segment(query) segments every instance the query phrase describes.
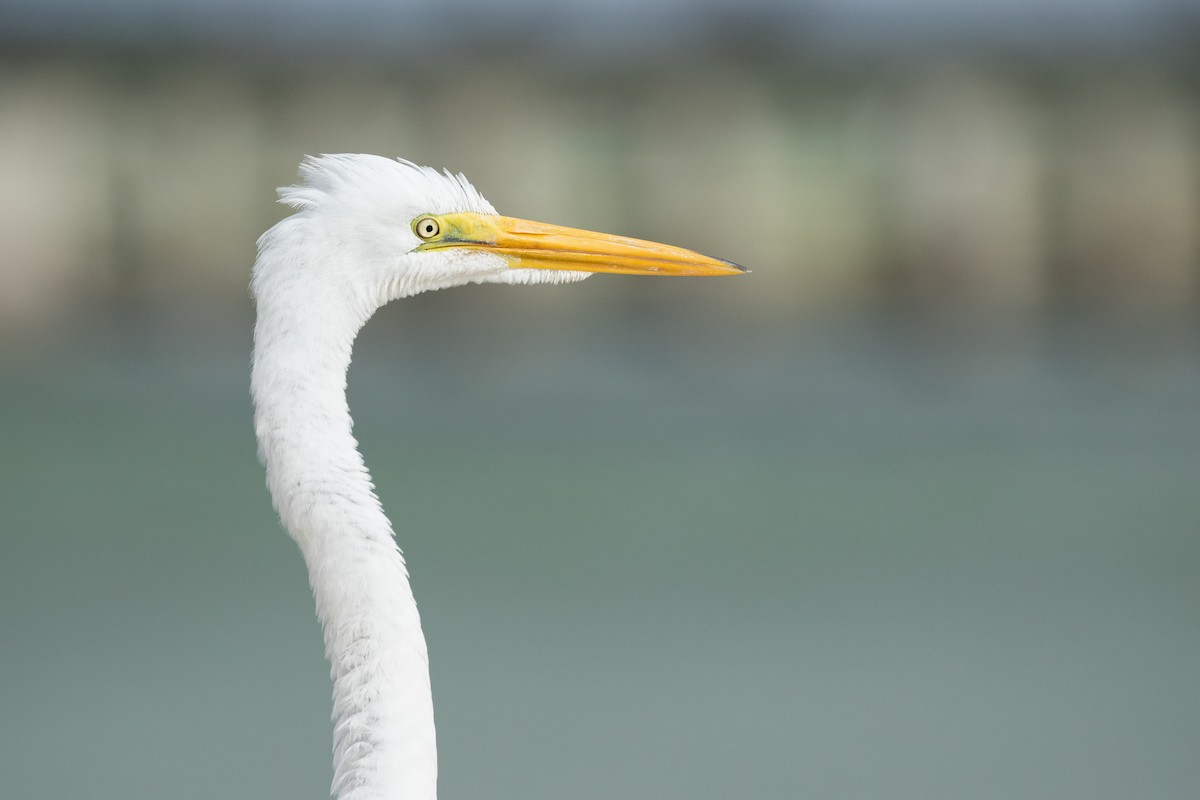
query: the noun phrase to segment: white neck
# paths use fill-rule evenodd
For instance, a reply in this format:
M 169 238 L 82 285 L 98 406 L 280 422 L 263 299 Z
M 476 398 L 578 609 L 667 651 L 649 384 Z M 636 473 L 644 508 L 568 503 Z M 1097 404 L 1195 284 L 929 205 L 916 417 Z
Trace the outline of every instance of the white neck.
M 370 310 L 343 316 L 330 311 L 339 305 L 328 296 L 285 292 L 259 298 L 252 377 L 256 432 L 272 498 L 285 527 L 298 544 L 307 566 L 333 678 L 334 767 L 333 793 L 340 800 L 434 800 L 436 796 L 436 747 L 426 645 L 405 565 L 353 437 L 344 387 L 353 341 Z

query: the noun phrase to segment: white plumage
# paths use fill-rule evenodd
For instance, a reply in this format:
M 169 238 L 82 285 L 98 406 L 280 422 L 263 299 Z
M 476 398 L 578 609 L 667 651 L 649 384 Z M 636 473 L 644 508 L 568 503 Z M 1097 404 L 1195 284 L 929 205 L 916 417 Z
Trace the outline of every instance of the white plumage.
M 735 274 L 744 270 L 733 264 L 664 245 L 501 217 L 464 177 L 375 156 L 339 155 L 307 159 L 301 167 L 303 184 L 279 190 L 281 201 L 298 210 L 262 235 L 251 284 L 257 308 L 251 381 L 258 445 L 272 499 L 284 526 L 299 546 L 308 569 L 333 680 L 333 794 L 340 800 L 433 800 L 436 796 L 437 758 L 426 646 L 403 558 L 357 448 L 345 395 L 346 375 L 356 334 L 379 305 L 423 291 L 470 283 L 576 282 L 594 271 L 667 274 Z

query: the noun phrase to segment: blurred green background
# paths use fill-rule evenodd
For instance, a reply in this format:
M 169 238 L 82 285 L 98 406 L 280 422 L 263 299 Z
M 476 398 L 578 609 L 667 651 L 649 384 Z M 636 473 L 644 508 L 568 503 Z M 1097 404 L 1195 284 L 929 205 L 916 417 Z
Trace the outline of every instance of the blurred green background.
M 361 335 L 348 389 L 360 440 L 407 556 L 430 644 L 444 797 L 1195 798 L 1200 792 L 1200 328 L 1200 6 L 1188 0 L 971 4 L 952 0 L 660 3 L 374 4 L 11 1 L 0 13 L 0 584 L 0 797 L 325 797 L 331 776 L 328 675 L 302 562 L 272 513 L 254 447 L 247 385 L 252 309 L 245 290 L 256 236 L 286 212 L 272 200 L 306 153 L 367 151 L 463 170 L 503 213 L 674 242 L 750 265 L 746 279 L 674 281 L 599 276 L 574 287 L 471 287 L 404 300 L 383 310 Z

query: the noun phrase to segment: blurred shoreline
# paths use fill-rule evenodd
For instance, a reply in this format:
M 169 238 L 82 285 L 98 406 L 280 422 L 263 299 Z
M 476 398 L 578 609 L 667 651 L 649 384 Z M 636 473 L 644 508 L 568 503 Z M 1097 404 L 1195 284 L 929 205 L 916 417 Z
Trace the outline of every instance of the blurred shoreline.
M 0 263 L 0 329 L 8 350 L 25 348 L 78 316 L 119 319 L 129 313 L 186 314 L 197 305 L 235 314 L 247 308 L 246 285 L 257 236 L 286 212 L 274 204 L 273 187 L 290 183 L 305 153 L 360 151 L 392 154 L 464 172 L 503 213 L 673 242 L 749 265 L 755 274 L 714 291 L 706 287 L 608 282 L 600 310 L 586 310 L 580 293 L 547 293 L 495 306 L 495 315 L 630 314 L 648 304 L 677 304 L 677 313 L 788 321 L 816 311 L 902 310 L 952 316 L 1083 315 L 1194 318 L 1200 305 L 1200 134 L 1195 73 L 1175 59 L 1144 54 L 1087 62 L 936 56 L 815 68 L 811 63 L 716 57 L 630 64 L 620 73 L 547 72 L 544 64 L 466 59 L 448 71 L 325 61 L 288 71 L 218 58 L 153 56 L 128 62 L 83 51 L 51 58 L 8 55 L 0 61 L 0 167 L 9 187 L 0 200 L 7 230 Z

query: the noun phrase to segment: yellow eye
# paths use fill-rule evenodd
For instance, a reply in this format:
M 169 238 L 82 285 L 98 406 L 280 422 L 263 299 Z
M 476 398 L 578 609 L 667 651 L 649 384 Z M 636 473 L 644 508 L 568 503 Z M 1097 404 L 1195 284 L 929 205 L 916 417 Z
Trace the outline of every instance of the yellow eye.
M 418 237 L 425 240 L 431 239 L 437 236 L 440 232 L 440 224 L 435 218 L 426 216 L 418 219 L 413 223 L 413 228 Z

